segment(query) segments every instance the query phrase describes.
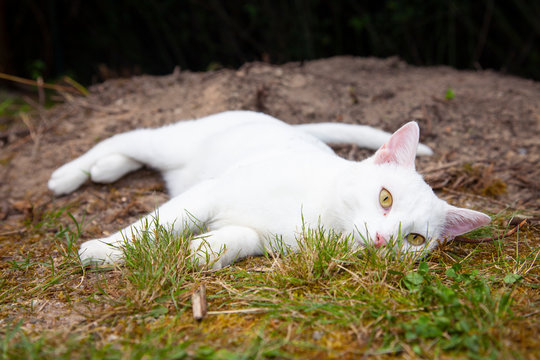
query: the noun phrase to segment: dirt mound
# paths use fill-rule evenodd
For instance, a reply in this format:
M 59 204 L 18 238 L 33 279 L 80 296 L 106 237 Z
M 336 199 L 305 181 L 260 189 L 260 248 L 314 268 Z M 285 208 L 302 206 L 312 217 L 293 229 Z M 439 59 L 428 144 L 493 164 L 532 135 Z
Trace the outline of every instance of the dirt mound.
M 265 112 L 291 123 L 331 121 L 366 124 L 392 131 L 407 121 L 417 120 L 421 128 L 421 140 L 435 150 L 434 157 L 419 159 L 418 168 L 442 197 L 459 205 L 495 212 L 510 207 L 537 214 L 540 209 L 540 83 L 490 72 L 457 71 L 446 67 L 421 68 L 408 65 L 396 58 L 387 59 L 337 57 L 322 60 L 276 66 L 263 63 L 249 63 L 239 69 L 200 73 L 179 70 L 168 76 L 146 76 L 108 81 L 92 87 L 89 97 L 71 98 L 61 105 L 9 128 L 2 133 L 0 164 L 0 234 L 21 229 L 21 221 L 37 221 L 46 211 L 68 205 L 76 216 L 86 215 L 90 219 L 86 236 L 97 236 L 125 225 L 167 198 L 159 177 L 149 170 L 142 170 L 112 185 L 87 185 L 73 194 L 56 199 L 47 191 L 46 182 L 54 169 L 81 154 L 98 141 L 116 133 L 139 127 L 154 127 L 232 109 L 247 109 Z M 361 159 L 370 153 L 352 146 L 337 147 L 340 154 L 351 159 Z

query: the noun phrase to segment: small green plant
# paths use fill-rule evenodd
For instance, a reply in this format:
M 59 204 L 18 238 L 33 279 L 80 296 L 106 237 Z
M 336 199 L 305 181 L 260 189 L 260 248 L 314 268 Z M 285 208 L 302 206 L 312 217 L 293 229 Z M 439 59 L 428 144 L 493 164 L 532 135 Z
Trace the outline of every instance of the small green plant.
M 500 344 L 493 340 L 491 332 L 502 325 L 505 319 L 512 315 L 510 310 L 511 300 L 511 290 L 497 294 L 493 294 L 486 280 L 480 276 L 477 271 L 466 273 L 461 271 L 461 266 L 458 262 L 445 271 L 445 280 L 431 272 L 427 263 L 422 261 L 416 271 L 409 272 L 403 278 L 403 286 L 409 291 L 409 295 L 416 303 L 417 308 L 424 309 L 416 316 L 401 324 L 404 334 L 404 338 L 408 344 L 413 344 L 413 350 L 420 355 L 424 353 L 427 348 L 436 344 L 445 351 L 465 351 L 471 356 L 482 354 L 496 357 Z
M 11 117 L 17 115 L 21 113 L 26 113 L 31 110 L 31 106 L 21 97 L 16 97 L 8 95 L 4 95 L 7 97 L 0 103 L 0 116 Z
M 445 94 L 445 100 L 453 100 L 455 97 L 455 93 L 453 89 L 452 88 L 448 88 Z
M 36 59 L 29 63 L 28 69 L 31 75 L 32 79 L 36 79 L 40 77 L 42 77 L 46 70 L 46 65 L 44 61 L 40 59 Z

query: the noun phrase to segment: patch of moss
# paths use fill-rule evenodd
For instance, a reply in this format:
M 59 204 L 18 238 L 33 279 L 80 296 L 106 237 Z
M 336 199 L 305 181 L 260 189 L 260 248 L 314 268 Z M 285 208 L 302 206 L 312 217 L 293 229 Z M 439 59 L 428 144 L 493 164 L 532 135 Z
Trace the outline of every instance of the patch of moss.
M 489 197 L 496 197 L 507 192 L 507 184 L 498 177 L 494 175 L 493 166 L 486 166 L 480 165 L 474 166 L 469 163 L 464 163 L 461 174 L 457 173 L 457 178 L 461 188 L 471 190 L 477 194 Z
M 485 196 L 492 197 L 496 197 L 505 193 L 506 193 L 507 189 L 507 184 L 500 179 L 499 178 L 495 178 L 487 185 L 481 190 L 481 194 Z
M 0 165 L 5 166 L 9 165 L 14 156 L 14 154 L 10 154 L 12 155 L 9 155 L 0 159 Z

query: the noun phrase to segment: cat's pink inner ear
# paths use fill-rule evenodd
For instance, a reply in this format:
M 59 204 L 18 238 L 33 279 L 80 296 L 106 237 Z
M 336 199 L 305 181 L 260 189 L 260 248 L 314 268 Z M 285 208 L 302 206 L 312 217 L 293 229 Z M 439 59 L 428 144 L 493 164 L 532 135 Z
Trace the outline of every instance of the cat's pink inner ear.
M 416 153 L 419 139 L 419 128 L 416 122 L 409 122 L 396 131 L 386 143 L 375 153 L 374 158 L 375 164 L 393 163 L 397 165 L 414 169 Z
M 441 239 L 446 239 L 450 240 L 459 235 L 461 235 L 488 224 L 492 220 L 489 216 L 483 213 L 469 209 L 459 208 L 451 206 L 447 212 L 441 235 Z

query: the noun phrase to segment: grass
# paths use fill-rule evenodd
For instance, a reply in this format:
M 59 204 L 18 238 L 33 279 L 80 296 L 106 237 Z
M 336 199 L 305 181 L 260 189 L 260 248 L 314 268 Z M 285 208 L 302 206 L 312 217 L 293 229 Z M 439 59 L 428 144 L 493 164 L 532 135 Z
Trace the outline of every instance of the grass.
M 379 358 L 471 358 L 475 359 L 532 358 L 540 355 L 537 342 L 540 271 L 538 259 L 540 251 L 539 230 L 533 227 L 491 244 L 448 244 L 418 263 L 407 257 L 391 258 L 371 249 L 355 248 L 352 239 L 325 229 L 305 229 L 298 238 L 300 252 L 291 252 L 279 245 L 265 257 L 248 259 L 218 271 L 210 271 L 198 266 L 189 253 L 190 234 L 175 235 L 157 223 L 155 233 L 141 232 L 137 241 L 125 248 L 126 265 L 83 268 L 75 250 L 84 227 L 64 209 L 42 215 L 41 221 L 22 236 L 30 242 L 36 237 L 50 245 L 50 250 L 22 253 L 0 267 L 0 359 L 252 359 L 275 358 L 357 358 L 364 355 Z M 194 320 L 191 311 L 191 294 L 201 283 L 206 285 L 209 314 L 201 323 Z

